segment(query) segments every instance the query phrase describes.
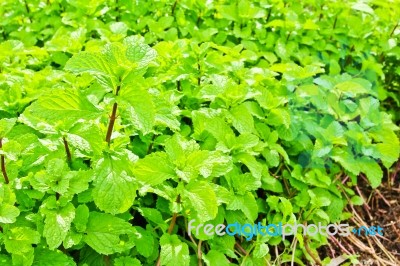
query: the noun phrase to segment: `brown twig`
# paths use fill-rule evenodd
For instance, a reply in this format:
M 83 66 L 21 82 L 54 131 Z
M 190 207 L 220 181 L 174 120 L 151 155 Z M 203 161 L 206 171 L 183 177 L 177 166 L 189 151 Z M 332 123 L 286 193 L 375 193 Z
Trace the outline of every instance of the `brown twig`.
M 1 164 L 1 170 L 6 184 L 9 184 L 9 179 L 6 171 L 5 162 L 5 158 L 4 154 L 1 154 L 0 158 Z M 3 146 L 2 145 L 2 140 L 4 139 L 0 138 L 0 148 L 1 150 Z
M 108 128 L 106 137 L 106 141 L 110 146 L 112 131 L 113 133 L 113 128 L 115 123 L 118 104 L 115 102 L 113 105 L 112 114 L 111 112 Z M 120 89 L 120 85 L 118 85 L 116 91 L 116 95 L 117 97 Z
M 355 187 L 359 195 L 363 200 L 363 204 L 366 209 L 370 210 L 370 208 L 366 203 L 365 197 L 361 191 L 360 190 L 357 184 Z
M 65 136 L 63 138 L 63 142 L 67 158 L 67 162 L 70 163 L 71 163 L 72 159 L 71 153 L 69 147 L 68 143 Z
M 329 239 L 333 241 L 342 251 L 349 255 L 351 255 L 351 254 L 338 240 L 332 236 L 330 236 Z
M 381 193 L 378 189 L 375 189 L 375 191 L 379 196 L 386 204 L 388 207 L 391 207 L 391 205 L 389 201 L 387 201 L 387 200 Z
M 248 256 L 248 252 L 237 242 L 236 241 L 235 245 L 241 253 L 247 256 Z
M 399 24 L 400 23 L 397 23 L 392 30 L 390 34 L 390 38 L 391 38 Z
M 395 169 L 393 173 L 392 174 L 391 179 L 390 177 L 389 183 L 392 184 L 390 183 L 394 184 L 396 176 L 397 176 L 397 174 L 400 170 L 400 160 L 397 164 Z

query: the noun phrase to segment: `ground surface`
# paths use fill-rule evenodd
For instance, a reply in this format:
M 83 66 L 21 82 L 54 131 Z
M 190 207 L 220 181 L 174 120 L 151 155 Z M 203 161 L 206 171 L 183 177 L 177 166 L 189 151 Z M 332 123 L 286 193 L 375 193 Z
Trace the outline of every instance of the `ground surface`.
M 330 246 L 326 248 L 325 252 L 334 257 L 340 257 L 341 254 L 357 254 L 360 265 L 400 265 L 400 192 L 400 163 L 399 161 L 391 173 L 385 179 L 380 188 L 373 190 L 364 179 L 360 179 L 357 192 L 365 199 L 366 203 L 361 206 L 351 206 L 347 209 L 354 214 L 350 222 L 354 226 L 367 226 L 378 225 L 384 228 L 384 237 L 360 236 L 338 237 L 330 242 Z M 338 266 L 341 260 L 338 258 L 338 264 L 334 264 Z

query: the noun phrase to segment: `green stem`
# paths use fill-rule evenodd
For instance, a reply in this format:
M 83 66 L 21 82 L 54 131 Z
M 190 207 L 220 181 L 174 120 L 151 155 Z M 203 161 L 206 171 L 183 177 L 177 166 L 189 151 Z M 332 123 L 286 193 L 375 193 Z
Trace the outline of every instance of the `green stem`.
M 202 244 L 202 240 L 199 240 L 197 254 L 198 252 L 198 266 L 202 266 L 203 265 L 202 262 L 202 252 L 201 248 Z
M 167 234 L 171 234 L 173 230 L 176 223 L 177 213 L 173 213 L 173 215 L 167 232 L 169 233 Z M 161 257 L 160 254 L 157 260 L 156 266 L 160 266 L 161 264 Z M 180 195 L 178 195 L 176 201 L 178 203 L 180 203 Z

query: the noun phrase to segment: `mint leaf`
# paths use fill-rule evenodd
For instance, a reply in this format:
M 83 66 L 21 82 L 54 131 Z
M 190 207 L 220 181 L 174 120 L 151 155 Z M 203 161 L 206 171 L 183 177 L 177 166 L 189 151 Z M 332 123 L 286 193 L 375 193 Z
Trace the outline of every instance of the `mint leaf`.
M 95 212 L 91 212 L 89 218 L 86 231 L 83 240 L 98 253 L 107 255 L 131 249 L 135 244 L 135 239 L 139 237 L 135 229 L 127 222 L 121 219 L 108 214 Z
M 151 154 L 140 160 L 135 163 L 133 169 L 133 173 L 136 179 L 150 185 L 156 185 L 160 184 L 164 181 L 171 178 L 175 178 L 176 175 L 173 166 L 168 159 L 166 154 L 162 152 L 157 152 Z
M 179 238 L 175 235 L 164 234 L 160 239 L 161 250 L 160 257 L 161 261 L 161 265 L 172 266 L 172 265 L 181 266 L 188 266 L 190 261 L 189 252 L 187 244 L 182 242 Z
M 35 250 L 35 254 L 34 259 L 32 266 L 45 266 L 60 265 L 71 266 L 75 266 L 76 264 L 71 257 L 69 257 L 65 254 L 58 250 L 54 251 L 48 250 L 41 248 Z
M 152 129 L 155 122 L 155 109 L 154 104 L 152 98 L 148 92 L 143 89 L 137 88 L 131 84 L 123 87 L 120 94 L 119 99 L 126 103 L 126 112 L 128 113 L 123 116 L 127 116 L 135 128 L 139 129 L 141 131 L 145 134 L 149 133 Z
M 228 260 L 223 253 L 220 252 L 215 250 L 211 250 L 206 254 L 204 254 L 204 260 L 207 266 L 213 266 L 215 262 L 215 264 L 223 266 L 229 266 L 230 264 Z
M 218 210 L 218 205 L 217 198 L 213 189 L 209 184 L 203 181 L 193 181 L 186 186 L 182 198 L 183 204 L 187 206 L 194 212 L 197 213 L 196 220 L 200 222 L 205 222 L 213 219 L 216 217 Z
M 361 170 L 366 176 L 369 181 L 372 188 L 377 188 L 381 183 L 383 176 L 383 172 L 381 168 L 378 163 L 373 160 L 367 158 L 363 158 L 363 159 L 359 161 L 359 166 Z
M 95 119 L 101 115 L 101 111 L 97 108 L 85 97 L 76 91 L 70 90 L 59 90 L 53 90 L 43 95 L 34 103 L 26 109 L 24 113 L 29 117 L 33 116 L 37 118 L 42 119 L 51 124 L 54 125 L 61 121 L 65 123 L 67 128 L 71 126 L 75 123 L 82 117 L 89 119 Z
M 108 89 L 116 87 L 117 81 L 113 70 L 108 63 L 105 57 L 100 54 L 91 53 L 87 52 L 80 52 L 72 57 L 65 66 L 65 69 L 70 71 L 74 73 L 84 73 L 84 72 L 92 74 L 98 80 L 101 85 Z
M 3 118 L 5 119 L 0 119 L 0 138 L 2 138 L 6 136 L 7 134 L 12 128 L 15 124 L 16 120 L 15 118 L 9 118 L 11 119 Z
M 101 159 L 96 163 L 95 168 L 94 187 L 92 192 L 93 200 L 100 210 L 113 214 L 122 213 L 128 210 L 132 204 L 136 196 L 136 192 L 137 186 L 134 180 L 133 176 L 129 167 L 129 159 L 124 157 L 125 155 L 110 154 Z
M 18 255 L 23 255 L 24 253 L 33 252 L 32 244 L 38 244 L 40 240 L 40 234 L 32 229 L 27 227 L 14 227 L 5 232 L 4 237 L 4 241 L 5 249 L 10 253 Z
M 0 207 L 0 223 L 13 223 L 15 222 L 17 217 L 19 216 L 20 212 L 18 208 L 12 205 L 8 204 L 2 204 Z
M 67 205 L 57 210 L 42 210 L 46 215 L 44 223 L 43 235 L 46 239 L 48 246 L 52 250 L 58 247 L 64 240 L 69 230 L 70 230 L 71 224 L 75 216 L 75 209 L 71 202 L 67 204 Z

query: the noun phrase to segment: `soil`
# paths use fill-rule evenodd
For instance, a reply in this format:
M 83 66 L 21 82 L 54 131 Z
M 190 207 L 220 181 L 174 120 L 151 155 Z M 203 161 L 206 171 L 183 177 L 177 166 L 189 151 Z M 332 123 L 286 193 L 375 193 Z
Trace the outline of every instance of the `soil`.
M 355 190 L 359 195 L 365 199 L 365 204 L 361 206 L 349 206 L 348 211 L 352 213 L 353 217 L 350 221 L 350 226 L 359 227 L 363 225 L 370 226 L 379 226 L 383 228 L 383 237 L 371 236 L 359 236 L 337 237 L 336 239 L 339 243 L 331 241 L 329 246 L 321 251 L 332 257 L 338 257 L 343 254 L 347 254 L 356 255 L 360 265 L 387 265 L 400 266 L 400 175 L 400 160 L 391 172 L 387 175 L 380 187 L 376 189 L 371 188 L 365 178 L 361 176 L 359 180 L 358 186 Z

